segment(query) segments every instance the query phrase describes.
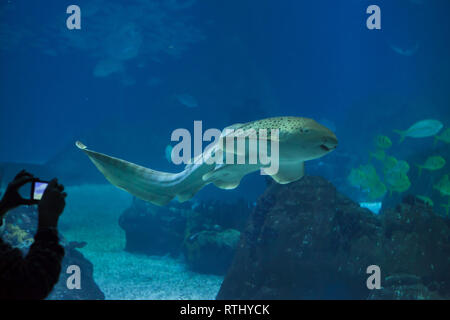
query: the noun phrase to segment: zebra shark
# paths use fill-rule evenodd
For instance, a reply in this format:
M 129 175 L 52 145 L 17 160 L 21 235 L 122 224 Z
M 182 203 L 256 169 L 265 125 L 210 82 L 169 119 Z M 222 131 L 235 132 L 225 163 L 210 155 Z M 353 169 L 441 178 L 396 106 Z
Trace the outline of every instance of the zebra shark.
M 338 143 L 336 135 L 330 130 L 312 119 L 299 117 L 273 117 L 241 124 L 237 124 L 226 127 L 233 132 L 222 136 L 202 153 L 196 157 L 179 173 L 172 173 L 157 171 L 117 158 L 88 149 L 83 143 L 77 141 L 76 146 L 84 152 L 110 183 L 122 189 L 139 198 L 161 206 L 165 205 L 175 198 L 181 203 L 192 198 L 201 188 L 210 183 L 222 189 L 233 189 L 237 187 L 244 176 L 258 170 L 271 176 L 277 183 L 284 184 L 301 179 L 304 175 L 304 162 L 322 157 L 335 149 Z M 267 165 L 258 160 L 256 163 L 216 163 L 210 160 L 220 151 L 237 154 L 236 150 L 226 150 L 220 141 L 231 135 L 238 137 L 240 132 L 248 132 L 253 130 L 258 133 L 261 129 L 270 131 L 277 130 L 277 135 L 258 137 L 266 140 L 265 143 L 278 143 L 278 167 L 276 172 L 270 172 Z M 199 161 L 201 156 L 203 161 Z

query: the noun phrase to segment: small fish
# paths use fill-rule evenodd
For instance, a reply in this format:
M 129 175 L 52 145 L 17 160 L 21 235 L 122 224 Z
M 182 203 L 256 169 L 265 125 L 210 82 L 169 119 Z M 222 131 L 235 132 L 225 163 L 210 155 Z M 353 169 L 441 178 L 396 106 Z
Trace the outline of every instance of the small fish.
M 437 190 L 441 193 L 442 196 L 450 196 L 450 184 L 449 175 L 445 175 L 432 187 Z
M 409 170 L 410 168 L 409 164 L 405 161 L 403 160 L 401 160 L 397 162 L 397 165 L 391 170 L 399 172 L 404 173 L 406 174 Z
M 408 177 L 405 173 L 392 171 L 385 175 L 385 179 L 387 184 L 387 186 L 390 192 L 396 192 L 401 193 L 406 191 L 410 188 L 411 184 L 411 183 Z
M 406 49 L 402 48 L 401 48 L 395 45 L 392 45 L 390 46 L 393 51 L 398 54 L 401 55 L 409 57 L 414 55 L 418 50 L 420 46 L 418 42 L 411 48 Z
M 450 144 L 450 128 L 448 128 L 444 130 L 441 135 L 435 137 L 434 145 L 436 145 L 438 141 L 442 141 L 448 144 L 449 142 Z
M 423 165 L 417 165 L 417 166 L 419 169 L 419 178 L 423 169 L 425 169 L 431 171 L 435 171 L 440 169 L 444 167 L 446 163 L 445 159 L 443 157 L 439 156 L 432 156 L 428 157 Z
M 427 205 L 431 207 L 435 206 L 434 205 L 434 203 L 429 197 L 421 195 L 416 195 L 416 197 L 422 201 Z
M 368 195 L 370 200 L 374 200 L 379 199 L 384 197 L 387 191 L 385 184 L 384 184 L 379 180 L 377 181 L 369 187 L 369 191 Z
M 173 146 L 169 145 L 167 145 L 165 149 L 165 156 L 166 160 L 170 163 L 172 163 L 172 158 L 171 153 L 172 155 Z
M 197 232 L 193 234 L 188 237 L 188 241 L 192 242 L 193 241 L 199 236 L 200 232 Z
M 392 146 L 392 142 L 390 138 L 386 136 L 382 135 L 379 135 L 375 137 L 375 146 L 378 148 L 385 150 L 391 147 Z
M 198 103 L 196 99 L 192 96 L 188 94 L 177 94 L 176 97 L 179 103 L 189 108 L 194 108 L 198 107 Z
M 374 158 L 380 161 L 382 161 L 386 158 L 386 154 L 384 150 L 379 149 L 369 154 L 370 158 Z
M 398 161 L 395 157 L 391 156 L 387 156 L 383 162 L 383 169 L 385 173 L 392 170 L 398 165 Z
M 394 132 L 398 133 L 401 137 L 399 142 L 401 143 L 406 137 L 419 138 L 429 137 L 435 135 L 442 129 L 443 125 L 440 121 L 432 119 L 423 120 L 415 123 L 411 127 L 404 131 L 398 130 L 394 130 Z

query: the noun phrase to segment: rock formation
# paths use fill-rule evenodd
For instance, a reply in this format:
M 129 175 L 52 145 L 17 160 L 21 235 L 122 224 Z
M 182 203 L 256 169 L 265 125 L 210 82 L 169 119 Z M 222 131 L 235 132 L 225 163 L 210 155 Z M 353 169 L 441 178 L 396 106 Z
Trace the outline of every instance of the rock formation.
M 259 200 L 243 234 L 233 261 L 218 295 L 217 299 L 368 299 L 388 298 L 393 299 L 450 297 L 450 260 L 450 238 L 449 222 L 433 213 L 429 207 L 412 196 L 405 198 L 402 204 L 377 216 L 341 194 L 324 178 L 307 176 L 297 182 L 287 185 L 271 184 Z M 366 270 L 369 265 L 377 265 L 381 268 L 382 289 L 373 291 L 366 287 L 367 276 Z

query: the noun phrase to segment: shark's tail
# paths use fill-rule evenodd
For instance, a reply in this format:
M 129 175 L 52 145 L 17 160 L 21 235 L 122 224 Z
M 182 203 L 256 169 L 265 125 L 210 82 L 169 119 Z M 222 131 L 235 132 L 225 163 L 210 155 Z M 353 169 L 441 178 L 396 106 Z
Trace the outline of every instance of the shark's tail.
M 400 135 L 400 138 L 399 143 L 402 143 L 406 137 L 406 133 L 404 131 L 398 130 L 392 130 L 396 133 Z
M 75 145 L 89 156 L 89 158 L 110 183 L 126 191 L 139 198 L 153 203 L 159 205 L 164 205 L 171 201 L 176 196 L 179 189 L 179 174 L 169 173 L 152 170 L 129 162 L 87 149 L 85 145 L 78 140 Z

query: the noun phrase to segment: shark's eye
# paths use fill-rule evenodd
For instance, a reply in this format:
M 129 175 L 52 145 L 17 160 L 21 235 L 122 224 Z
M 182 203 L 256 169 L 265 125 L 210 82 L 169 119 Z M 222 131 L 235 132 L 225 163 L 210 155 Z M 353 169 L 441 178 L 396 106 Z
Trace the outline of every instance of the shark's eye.
M 310 130 L 306 128 L 301 128 L 300 131 L 302 133 L 308 133 Z

